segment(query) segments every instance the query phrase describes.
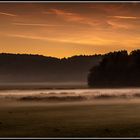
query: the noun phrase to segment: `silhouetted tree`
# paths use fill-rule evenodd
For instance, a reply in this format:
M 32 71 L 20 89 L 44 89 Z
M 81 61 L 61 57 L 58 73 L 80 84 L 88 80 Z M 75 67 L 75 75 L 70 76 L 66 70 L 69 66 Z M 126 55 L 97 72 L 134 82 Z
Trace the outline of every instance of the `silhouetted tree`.
M 140 50 L 136 50 L 131 52 L 129 56 L 127 52 L 128 51 L 123 50 L 123 51 L 112 52 L 107 54 L 105 54 L 103 59 L 99 65 L 92 68 L 88 76 L 88 85 L 91 87 L 111 87 L 130 86 L 140 86 Z

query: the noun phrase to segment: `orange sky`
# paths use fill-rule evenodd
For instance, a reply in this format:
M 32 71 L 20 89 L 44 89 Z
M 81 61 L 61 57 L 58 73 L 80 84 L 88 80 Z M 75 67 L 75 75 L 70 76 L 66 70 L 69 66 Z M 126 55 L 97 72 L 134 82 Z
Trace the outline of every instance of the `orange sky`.
M 0 3 L 0 52 L 15 53 L 24 53 L 39 54 L 47 56 L 61 57 L 68 57 L 74 55 L 78 55 L 83 54 L 88 55 L 93 54 L 104 53 L 112 51 L 125 49 L 129 51 L 140 48 L 140 3 L 132 2 L 134 3 L 17 3 Z

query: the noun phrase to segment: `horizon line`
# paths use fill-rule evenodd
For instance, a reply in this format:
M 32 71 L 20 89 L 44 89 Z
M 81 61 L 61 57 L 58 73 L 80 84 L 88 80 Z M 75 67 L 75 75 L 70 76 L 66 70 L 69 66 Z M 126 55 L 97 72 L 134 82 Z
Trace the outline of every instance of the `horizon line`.
M 101 54 L 102 53 L 96 54 L 97 53 L 93 54 L 88 54 L 90 55 L 86 54 L 73 55 L 65 57 L 60 57 L 47 55 L 32 53 L 16 53 L 4 52 L 0 52 L 0 55 L 3 54 L 18 55 L 34 55 L 38 56 L 49 57 L 59 59 L 66 59 L 77 56 L 90 56 L 103 55 L 107 53 Z
M 77 56 L 98 56 L 107 54 L 113 52 L 111 53 L 116 52 L 123 51 L 127 51 L 128 55 L 129 54 L 133 51 L 138 50 L 140 50 L 140 49 L 134 49 L 131 51 L 129 51 L 125 49 L 120 49 L 122 50 L 118 50 L 110 51 L 105 53 L 101 53 L 87 54 L 79 54 L 75 55 L 77 54 L 65 57 L 60 57 L 47 55 L 32 53 L 20 53 L 6 52 L 0 52 L 0 55 L 3 54 L 19 55 L 35 55 L 39 56 L 48 57 L 59 59 L 66 59 Z

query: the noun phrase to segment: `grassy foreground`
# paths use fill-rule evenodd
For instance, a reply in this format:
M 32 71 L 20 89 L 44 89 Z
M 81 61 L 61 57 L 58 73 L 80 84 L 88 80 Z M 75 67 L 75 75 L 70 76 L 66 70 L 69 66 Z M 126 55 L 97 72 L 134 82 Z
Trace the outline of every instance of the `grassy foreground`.
M 54 105 L 50 104 L 43 103 L 45 104 L 34 103 L 19 102 L 15 103 L 11 103 L 6 104 L 2 103 L 0 105 L 0 137 L 140 137 L 140 103 L 120 103 L 122 104 L 116 103 L 93 103 L 95 104 L 89 103 L 80 103 L 60 104 L 58 103 Z

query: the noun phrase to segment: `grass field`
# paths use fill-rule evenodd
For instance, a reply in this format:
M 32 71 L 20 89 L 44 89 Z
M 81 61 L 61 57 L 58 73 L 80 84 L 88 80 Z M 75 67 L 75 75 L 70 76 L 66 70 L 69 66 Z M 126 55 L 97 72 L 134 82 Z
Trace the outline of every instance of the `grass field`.
M 1 101 L 0 106 L 0 137 L 140 137 L 140 103 L 136 102 L 137 103 L 131 102 L 103 102 L 99 101 L 94 103 L 88 102 L 90 103 L 75 103 L 77 102 L 69 103 L 60 103 L 52 104 L 33 102 L 34 103 L 24 102 L 14 102 L 8 103 Z

